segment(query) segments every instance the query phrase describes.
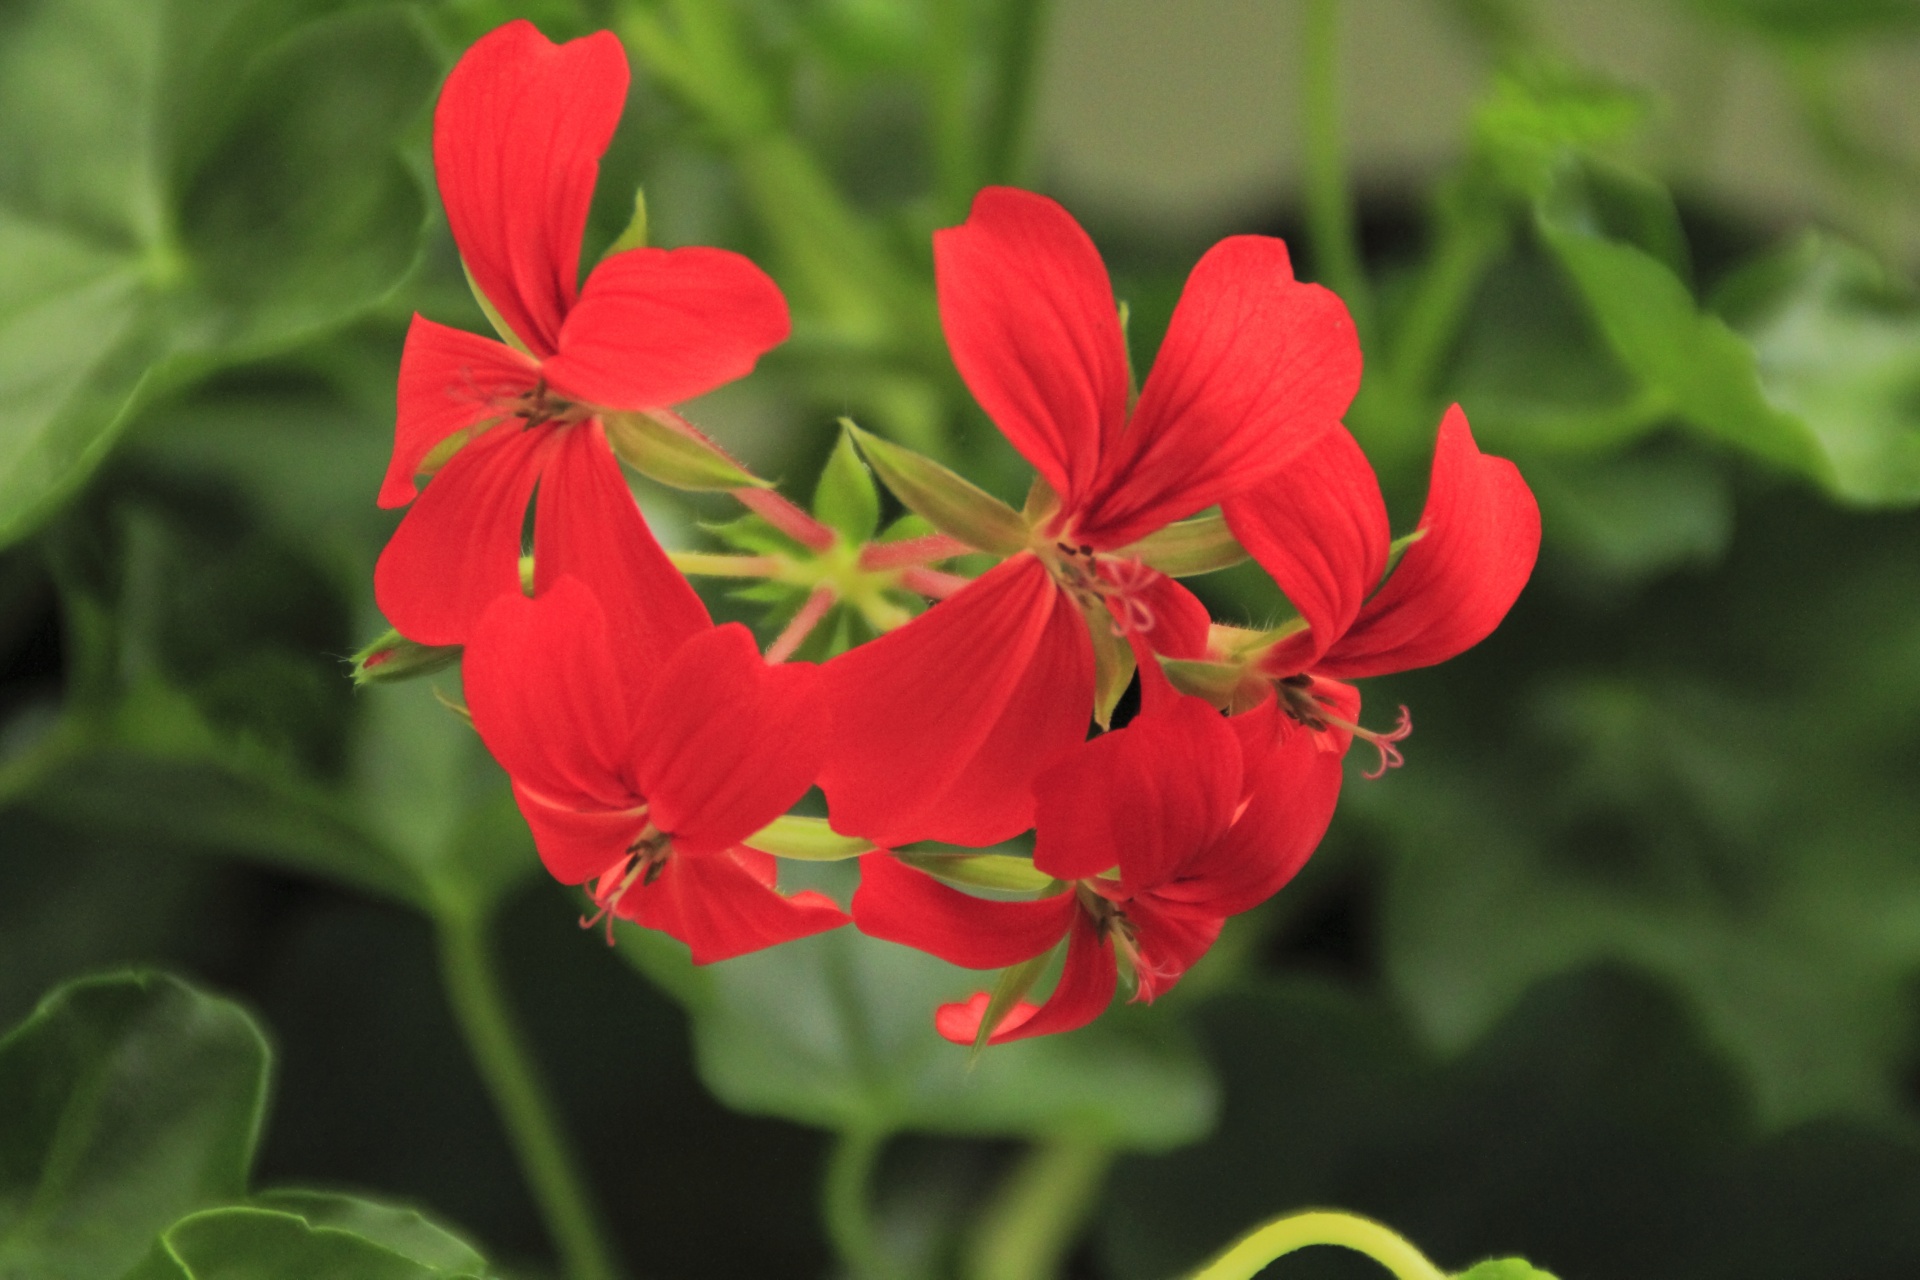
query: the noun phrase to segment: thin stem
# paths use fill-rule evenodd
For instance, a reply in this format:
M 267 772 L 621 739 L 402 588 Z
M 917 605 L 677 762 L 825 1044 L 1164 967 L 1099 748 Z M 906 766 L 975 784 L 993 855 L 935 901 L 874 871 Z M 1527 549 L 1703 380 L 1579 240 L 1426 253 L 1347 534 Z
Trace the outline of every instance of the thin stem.
M 840 1134 L 830 1152 L 822 1196 L 822 1213 L 829 1237 L 849 1275 L 859 1280 L 880 1280 L 888 1274 L 874 1222 L 870 1196 L 872 1176 L 888 1135 L 880 1130 L 849 1130 Z
M 1283 1217 L 1254 1230 L 1192 1276 L 1191 1280 L 1251 1280 L 1273 1261 L 1299 1249 L 1315 1245 L 1335 1245 L 1366 1254 L 1400 1280 L 1447 1280 L 1446 1276 L 1413 1245 L 1383 1225 L 1360 1216 L 1336 1211 L 1309 1211 Z
M 968 1280 L 1048 1280 L 1057 1275 L 1095 1202 L 1113 1159 L 1113 1151 L 1097 1143 L 1058 1139 L 1035 1147 L 1004 1181 L 975 1231 L 969 1258 Z
M 1026 166 L 1033 104 L 1036 96 L 1042 45 L 1052 0 L 1002 0 L 999 18 L 1000 29 L 995 61 L 997 76 L 995 96 L 984 132 L 983 153 L 984 179 L 989 182 L 1018 185 Z
M 1301 119 L 1307 220 L 1316 270 L 1324 283 L 1345 299 L 1364 343 L 1370 335 L 1373 309 L 1370 288 L 1362 267 L 1344 141 L 1339 66 L 1340 32 L 1340 0 L 1306 0 L 1304 14 Z
M 484 921 L 466 912 L 443 909 L 437 917 L 442 972 L 450 1000 L 470 1051 L 496 1107 L 569 1280 L 616 1280 L 619 1272 L 592 1208 L 586 1181 L 502 990 L 489 955 Z

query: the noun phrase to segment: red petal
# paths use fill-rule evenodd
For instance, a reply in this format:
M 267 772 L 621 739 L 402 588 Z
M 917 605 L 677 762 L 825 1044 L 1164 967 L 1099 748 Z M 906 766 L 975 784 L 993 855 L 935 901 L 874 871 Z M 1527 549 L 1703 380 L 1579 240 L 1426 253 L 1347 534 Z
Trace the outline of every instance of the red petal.
M 1095 546 L 1118 546 L 1270 478 L 1341 418 L 1359 385 L 1361 359 L 1355 331 L 1344 304 L 1325 288 L 1294 281 L 1284 243 L 1267 237 L 1237 236 L 1218 243 L 1195 265 L 1126 432 L 1106 458 L 1077 530 Z
M 1273 714 L 1268 744 L 1249 750 L 1247 773 L 1249 801 L 1230 829 L 1184 868 L 1182 878 L 1157 889 L 1154 896 L 1166 904 L 1182 904 L 1216 918 L 1240 913 L 1264 901 L 1291 879 L 1313 853 L 1331 820 L 1341 783 L 1343 752 L 1323 749 L 1319 736 Z M 1264 707 L 1247 715 L 1263 715 Z
M 1093 1021 L 1110 1004 L 1117 980 L 1117 969 L 1113 954 L 1085 912 L 1076 912 L 1066 960 L 1058 983 L 1048 999 L 1028 1017 L 1006 1018 L 988 1041 L 993 1044 L 1074 1030 Z M 953 1019 L 943 1017 L 944 1009 L 936 1015 L 936 1026 L 944 1036 Z M 975 1018 L 972 1026 L 976 1033 L 985 1006 Z
M 688 638 L 712 624 L 697 594 L 666 556 L 646 524 L 597 423 L 567 427 L 541 476 L 534 532 L 536 586 L 542 591 L 562 577 L 575 577 L 588 585 L 606 613 L 611 633 L 618 636 L 623 659 L 644 669 L 643 681 Z
M 1367 602 L 1350 630 L 1316 666 L 1322 674 L 1344 679 L 1427 666 L 1448 659 L 1485 638 L 1506 614 L 1532 572 L 1540 542 L 1539 510 L 1531 491 L 1511 461 L 1479 453 L 1464 415 L 1457 405 L 1449 409 L 1440 427 L 1429 494 L 1419 526 L 1426 535 L 1409 547 L 1385 585 Z
M 718 248 L 691 247 L 674 250 L 642 248 L 616 254 L 596 266 L 560 332 L 558 352 L 540 366 L 550 385 L 567 398 L 607 408 L 639 410 L 675 404 L 746 375 L 762 353 L 787 338 L 790 326 L 784 297 L 770 278 L 745 257 Z
M 378 607 L 397 630 L 419 644 L 463 645 L 484 609 L 500 595 L 520 595 L 519 562 L 525 514 L 539 476 L 540 454 L 551 441 L 552 431 L 505 426 L 485 433 L 456 452 L 409 508 L 376 564 L 374 583 Z
M 619 38 L 605 31 L 557 47 L 525 20 L 515 20 L 481 38 L 459 59 L 442 90 L 435 116 L 434 149 L 438 183 L 454 238 L 474 279 L 514 333 L 538 356 L 551 355 L 576 295 L 579 248 L 601 156 L 611 138 L 625 102 L 630 74 Z
M 950 1042 L 971 1047 L 977 1040 L 979 1027 L 991 1003 L 990 993 L 982 991 L 976 993 L 966 1001 L 940 1005 L 936 1010 L 935 1025 L 937 1033 Z M 1038 1004 L 1019 1000 L 1002 1018 L 1000 1025 L 1001 1032 L 1009 1032 L 1027 1022 L 1039 1008 Z
M 404 506 L 417 495 L 416 478 L 424 459 L 440 443 L 458 431 L 507 416 L 503 403 L 532 389 L 538 378 L 537 366 L 520 353 L 499 342 L 435 323 L 415 314 L 407 334 L 399 374 L 395 447 L 377 503 L 386 508 Z
M 1208 609 L 1190 590 L 1173 578 L 1157 574 L 1150 585 L 1136 594 L 1136 598 L 1147 608 L 1153 619 L 1153 625 L 1142 633 L 1153 651 L 1170 658 L 1204 660 L 1208 655 L 1208 638 L 1212 620 Z
M 1224 516 L 1237 541 L 1266 569 L 1310 628 L 1276 646 L 1261 663 L 1262 670 L 1276 676 L 1305 671 L 1345 633 L 1385 570 L 1391 535 L 1386 508 L 1372 468 L 1351 433 L 1337 424 L 1272 480 L 1221 503 Z
M 1182 697 L 1167 707 L 1139 715 L 1131 724 L 1080 746 L 1040 776 L 1035 784 L 1037 837 L 1034 858 L 1036 868 L 1063 881 L 1089 878 L 1119 864 L 1122 889 L 1129 896 L 1147 891 L 1177 874 L 1182 865 L 1227 831 L 1241 794 L 1241 747 L 1222 716 L 1200 698 Z
M 676 848 L 652 885 L 636 885 L 618 902 L 615 913 L 649 928 L 659 929 L 687 944 L 695 964 L 713 963 L 848 924 L 849 917 L 825 896 L 811 890 L 784 897 L 766 881 L 772 857 L 744 849 L 705 854 L 684 854 Z
M 1225 922 L 1222 916 L 1195 912 L 1161 902 L 1155 894 L 1131 900 L 1124 909 L 1134 932 L 1138 962 L 1135 966 L 1136 1001 L 1150 1003 L 1176 984 L 1179 978 L 1201 958 L 1217 938 Z
M 674 837 L 676 852 L 703 853 L 728 848 L 786 811 L 813 785 L 824 749 L 826 725 L 816 668 L 806 664 L 767 665 L 744 625 L 732 623 L 694 635 L 659 671 L 637 721 L 636 774 L 653 807 L 655 826 Z
M 992 844 L 1025 830 L 1032 823 L 1032 778 L 1058 755 L 1084 739 L 1093 705 L 1093 657 L 1084 622 L 1037 559 L 1019 553 L 909 624 L 831 661 L 825 669 L 834 728 L 830 756 L 820 776 L 836 829 L 892 847 L 925 838 L 970 845 Z
M 502 595 L 485 612 L 463 655 L 463 689 L 475 726 L 498 762 L 519 783 L 557 807 L 626 809 L 641 803 L 627 762 L 639 705 L 635 683 L 617 661 L 604 615 L 593 595 L 580 583 L 568 578 L 533 600 L 516 591 Z
M 989 187 L 977 194 L 965 224 L 933 233 L 936 274 L 943 325 L 956 367 L 987 415 L 1072 509 L 1094 478 L 1103 446 L 1117 437 L 1124 423 L 1129 389 L 1127 358 L 1110 283 L 1098 251 L 1070 214 L 1050 199 L 1013 188 Z
M 626 857 L 632 842 L 645 831 L 649 819 L 644 811 L 594 807 L 576 808 L 553 803 L 547 796 L 516 782 L 513 795 L 531 831 L 541 860 L 555 879 L 565 884 L 579 884 L 602 874 Z
M 1012 966 L 1042 953 L 1066 936 L 1078 911 L 1073 894 L 1063 893 L 1033 901 L 995 901 L 967 895 L 899 862 L 886 852 L 877 852 L 861 857 L 861 883 L 851 901 L 856 927 L 869 936 L 916 948 L 964 968 L 987 969 Z

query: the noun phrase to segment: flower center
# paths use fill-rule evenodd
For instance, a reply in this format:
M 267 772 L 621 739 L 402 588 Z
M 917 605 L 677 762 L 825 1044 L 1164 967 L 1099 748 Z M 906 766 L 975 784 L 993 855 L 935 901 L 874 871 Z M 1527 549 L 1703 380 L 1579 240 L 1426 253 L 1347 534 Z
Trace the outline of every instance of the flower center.
M 521 419 L 524 431 L 547 424 L 568 425 L 582 421 L 593 415 L 593 410 L 554 394 L 541 377 L 532 388 L 516 394 L 499 397 L 494 403 L 509 417 Z
M 595 907 L 593 915 L 581 917 L 580 928 L 590 928 L 604 920 L 608 945 L 614 945 L 613 924 L 620 901 L 637 883 L 643 887 L 654 882 L 664 869 L 672 849 L 671 838 L 649 823 L 624 854 L 593 880 L 588 896 Z
M 1156 615 L 1144 595 L 1161 575 L 1136 557 L 1123 559 L 1097 552 L 1089 545 L 1057 541 L 1042 551 L 1042 558 L 1055 580 L 1087 612 L 1102 611 L 1109 616 L 1115 636 L 1150 632 L 1156 624 Z
M 1388 769 L 1400 767 L 1405 761 L 1396 744 L 1411 734 L 1410 710 L 1402 704 L 1394 728 L 1386 731 L 1368 730 L 1344 718 L 1338 713 L 1334 699 L 1317 690 L 1315 677 L 1304 673 L 1286 677 L 1275 683 L 1282 710 L 1292 719 L 1317 734 L 1339 730 L 1374 747 L 1380 755 L 1378 767 L 1362 775 L 1372 780 L 1381 777 Z

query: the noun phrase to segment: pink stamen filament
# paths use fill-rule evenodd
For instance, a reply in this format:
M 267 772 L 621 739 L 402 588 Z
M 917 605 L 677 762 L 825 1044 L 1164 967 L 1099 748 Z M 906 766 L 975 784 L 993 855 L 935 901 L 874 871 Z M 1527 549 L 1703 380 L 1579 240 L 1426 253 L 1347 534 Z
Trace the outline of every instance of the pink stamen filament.
M 1404 757 L 1395 745 L 1409 736 L 1412 728 L 1408 706 L 1401 705 L 1395 726 L 1389 731 L 1371 731 L 1336 716 L 1323 713 L 1320 718 L 1329 726 L 1343 730 L 1356 738 L 1367 742 L 1379 752 L 1380 760 L 1377 769 L 1363 773 L 1363 777 L 1376 781 L 1390 769 L 1404 765 Z

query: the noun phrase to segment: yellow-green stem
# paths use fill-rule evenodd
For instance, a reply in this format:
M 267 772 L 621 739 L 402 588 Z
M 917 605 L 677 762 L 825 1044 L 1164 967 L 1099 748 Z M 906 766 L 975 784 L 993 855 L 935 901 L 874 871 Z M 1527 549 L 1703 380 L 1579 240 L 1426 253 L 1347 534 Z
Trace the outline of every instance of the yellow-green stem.
M 967 1280 L 1050 1280 L 1055 1277 L 1087 1218 L 1113 1160 L 1113 1151 L 1099 1143 L 1064 1139 L 1041 1143 L 1022 1159 L 996 1193 L 974 1233 L 968 1263 Z
M 884 1131 L 861 1129 L 840 1133 L 831 1150 L 822 1191 L 822 1213 L 829 1237 L 847 1272 L 855 1280 L 886 1280 L 887 1270 L 874 1222 L 871 1201 L 871 1180 L 887 1137 Z
M 1372 295 L 1362 265 L 1345 149 L 1339 60 L 1340 40 L 1340 0 L 1305 0 L 1302 37 L 1301 120 L 1307 217 L 1315 269 L 1321 282 L 1343 297 L 1365 344 L 1372 334 Z
M 1340 1246 L 1367 1255 L 1400 1280 L 1447 1280 L 1446 1276 L 1413 1245 L 1385 1226 L 1364 1217 L 1339 1211 L 1308 1211 L 1285 1216 L 1252 1231 L 1194 1274 L 1189 1280 L 1251 1280 L 1273 1261 L 1299 1249 L 1316 1245 Z
M 437 921 L 442 972 L 453 1010 L 549 1232 L 568 1280 L 616 1280 L 620 1273 L 592 1206 L 587 1184 L 502 989 L 489 954 L 485 921 L 466 911 L 442 909 Z

